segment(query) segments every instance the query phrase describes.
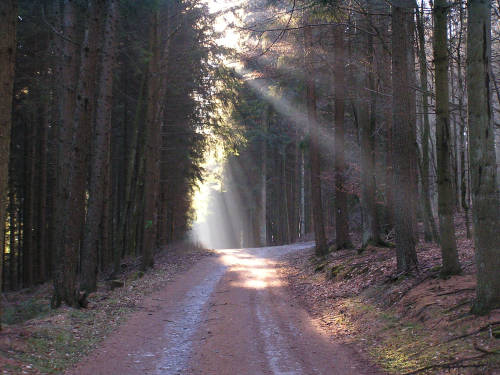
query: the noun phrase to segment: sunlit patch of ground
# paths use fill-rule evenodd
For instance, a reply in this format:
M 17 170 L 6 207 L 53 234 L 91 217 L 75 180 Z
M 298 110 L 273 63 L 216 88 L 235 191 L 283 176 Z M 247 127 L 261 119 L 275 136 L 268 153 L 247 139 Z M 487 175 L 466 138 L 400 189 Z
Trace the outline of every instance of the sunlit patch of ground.
M 175 275 L 186 270 L 202 257 L 213 254 L 213 252 L 184 245 L 174 246 L 159 254 L 155 260 L 155 268 L 143 276 L 138 269 L 139 264 L 123 263 L 123 271 L 119 278 L 125 286 L 110 291 L 108 283 L 101 281 L 97 292 L 90 295 L 88 308 L 78 310 L 65 307 L 51 311 L 49 307 L 52 289 L 50 284 L 29 290 L 5 294 L 6 298 L 2 301 L 3 315 L 3 329 L 0 333 L 0 374 L 61 374 L 65 368 L 75 363 L 94 348 L 108 335 L 127 319 L 128 314 L 139 309 L 144 298 L 160 288 L 173 279 Z
M 460 257 L 464 270 L 464 274 L 445 280 L 439 279 L 440 250 L 436 245 L 420 243 L 418 249 L 421 273 L 412 278 L 394 278 L 395 268 L 394 249 L 380 248 L 370 248 L 360 255 L 354 249 L 332 253 L 325 260 L 317 261 L 311 252 L 289 255 L 281 265 L 280 272 L 292 292 L 313 316 L 318 327 L 327 330 L 332 336 L 349 344 L 361 345 L 365 354 L 390 373 L 399 374 L 419 373 L 426 374 L 500 374 L 500 309 L 492 311 L 488 316 L 477 317 L 470 314 L 470 307 L 474 295 L 475 281 L 474 252 L 471 241 L 465 238 L 465 230 L 462 219 L 457 217 L 457 235 Z

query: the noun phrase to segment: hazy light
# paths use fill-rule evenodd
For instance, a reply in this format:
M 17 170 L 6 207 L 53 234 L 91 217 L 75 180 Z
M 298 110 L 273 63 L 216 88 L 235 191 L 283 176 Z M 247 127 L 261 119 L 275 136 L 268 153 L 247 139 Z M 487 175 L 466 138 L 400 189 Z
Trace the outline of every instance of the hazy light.
M 276 94 L 271 91 L 268 84 L 262 79 L 253 79 L 254 72 L 248 70 L 240 66 L 236 68 L 236 71 L 259 96 L 270 104 L 271 104 L 275 111 L 277 112 L 285 118 L 297 129 L 301 129 L 304 133 L 308 133 L 309 125 L 309 119 L 305 108 L 300 108 L 301 106 L 296 103 L 291 102 L 285 98 L 276 96 Z M 331 151 L 334 139 L 331 133 L 327 131 L 323 125 L 319 123 L 315 123 L 314 125 L 317 129 L 319 135 L 320 143 L 319 145 L 323 152 Z
M 232 179 L 246 186 L 245 176 L 240 173 L 241 169 L 235 157 L 230 164 L 224 160 L 222 144 L 218 143 L 209 152 L 206 157 L 204 182 L 199 185 L 193 200 L 193 206 L 196 216 L 192 232 L 194 239 L 209 248 L 234 248 L 243 246 L 244 232 L 249 230 L 247 223 L 249 213 L 245 211 L 245 202 L 248 207 L 250 197 L 246 196 L 244 189 L 240 189 L 231 184 Z M 259 97 L 270 104 L 277 113 L 287 120 L 291 126 L 305 134 L 309 132 L 309 122 L 306 109 L 303 105 L 289 100 L 280 94 L 273 91 L 273 86 L 266 80 L 261 78 L 257 79 L 258 72 L 246 70 L 240 62 L 236 61 L 223 60 L 223 64 L 233 69 L 240 75 Z M 242 0 L 205 0 L 212 14 L 217 14 L 214 26 L 216 31 L 222 33 L 222 37 L 216 41 L 219 45 L 240 51 L 243 44 L 248 42 L 240 31 L 231 25 L 237 24 L 243 17 Z M 333 137 L 320 123 L 313 124 L 318 130 L 321 142 L 319 146 L 323 152 L 330 152 L 333 144 Z M 252 282 L 256 285 L 262 284 L 266 271 L 261 267 L 256 267 L 258 274 L 251 277 Z M 228 110 L 222 107 L 217 109 L 221 113 Z M 282 69 L 292 70 L 287 66 L 282 66 Z M 267 62 L 264 56 L 261 61 Z M 231 118 L 227 114 L 223 117 Z
M 216 19 L 214 25 L 215 32 L 222 33 L 222 37 L 217 40 L 218 44 L 229 48 L 238 49 L 240 40 L 240 36 L 239 32 L 230 26 L 238 22 L 235 12 L 240 12 L 234 8 L 238 7 L 243 4 L 243 0 L 207 0 L 206 3 L 211 13 L 219 13 L 219 15 Z
M 233 178 L 232 171 L 229 164 L 224 160 L 222 144 L 217 143 L 206 156 L 204 182 L 199 185 L 193 199 L 193 206 L 196 216 L 192 231 L 193 240 L 209 248 L 242 248 L 245 217 L 242 208 L 242 202 L 238 192 L 233 189 L 231 182 Z
M 252 289 L 264 289 L 268 287 L 276 287 L 282 285 L 282 284 L 276 274 L 275 267 L 274 269 L 275 262 L 265 258 L 252 255 L 247 251 L 244 251 L 232 249 L 226 249 L 222 250 L 217 250 L 217 252 L 221 257 L 221 262 L 229 267 L 229 271 L 238 273 L 242 280 L 237 279 L 231 282 L 231 286 Z

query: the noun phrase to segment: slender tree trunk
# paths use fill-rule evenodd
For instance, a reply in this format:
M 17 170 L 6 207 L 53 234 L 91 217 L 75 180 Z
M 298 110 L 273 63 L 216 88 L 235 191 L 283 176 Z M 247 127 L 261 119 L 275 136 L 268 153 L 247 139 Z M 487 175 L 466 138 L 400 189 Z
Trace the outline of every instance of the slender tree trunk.
M 473 234 L 476 252 L 477 282 L 477 293 L 473 311 L 477 313 L 485 313 L 492 309 L 500 307 L 500 278 L 497 273 L 500 268 L 500 200 L 496 177 L 496 159 L 494 141 L 494 130 L 492 118 L 492 108 L 490 87 L 491 35 L 490 0 L 468 0 L 467 73 L 468 122 L 469 126 L 469 155 L 470 159 L 473 225 L 474 229 Z
M 261 126 L 262 135 L 259 143 L 260 153 L 260 179 L 258 182 L 259 188 L 256 194 L 257 196 L 257 204 L 255 216 L 256 216 L 255 226 L 257 246 L 266 246 L 267 242 L 266 227 L 266 211 L 267 193 L 266 189 L 267 183 L 267 141 L 268 125 L 270 114 L 270 108 L 266 107 L 263 111 Z
M 136 168 L 134 169 L 134 173 L 133 196 L 132 209 L 130 217 L 129 233 L 130 239 L 127 241 L 128 249 L 127 253 L 133 255 L 138 256 L 143 253 L 143 239 L 144 227 L 143 223 L 144 213 L 144 181 L 145 175 L 144 171 L 145 167 L 145 153 L 146 123 L 143 121 L 140 125 L 139 135 L 140 136 L 137 141 Z M 147 88 L 145 90 L 147 93 Z
M 50 42 L 50 49 L 57 52 L 56 56 L 51 56 L 49 62 L 51 66 L 55 67 L 56 74 L 52 74 L 50 78 L 50 82 L 47 82 L 47 88 L 51 93 L 50 110 L 49 114 L 51 126 L 48 130 L 47 180 L 47 263 L 48 277 L 55 280 L 56 270 L 55 262 L 58 249 L 57 241 L 60 230 L 57 226 L 61 221 L 57 216 L 61 208 L 57 201 L 60 191 L 58 181 L 58 172 L 59 168 L 58 163 L 60 139 L 59 140 L 60 128 L 60 107 L 62 91 L 59 78 L 62 74 L 62 65 L 59 60 L 61 55 L 63 39 L 56 35 L 52 35 L 52 39 Z M 59 2 L 52 2 L 47 8 L 51 23 L 61 26 L 61 8 Z
M 17 1 L 13 0 L 0 1 L 0 23 L 1 27 L 0 36 L 0 255 L 0 292 L 2 289 L 1 280 L 2 282 L 3 258 L 5 243 L 5 222 L 7 205 L 8 167 L 10 151 L 10 143 L 14 73 L 16 45 Z
M 371 125 L 368 99 L 366 95 L 360 99 L 358 106 L 358 122 L 360 149 L 361 167 L 360 171 L 361 179 L 361 188 L 360 201 L 362 221 L 362 243 L 361 248 L 378 243 L 378 232 L 376 228 L 375 188 L 374 179 L 374 173 L 373 154 L 374 150 L 373 135 L 373 130 Z M 362 82 L 358 89 L 366 90 Z
M 111 264 L 113 258 L 111 248 L 111 213 L 112 189 L 111 182 L 110 153 L 111 147 L 110 143 L 111 139 L 110 136 L 111 124 L 109 124 L 109 130 L 105 141 L 108 146 L 108 151 L 107 160 L 105 161 L 104 176 L 104 201 L 101 214 L 101 224 L 99 244 L 99 251 L 100 251 L 102 260 L 99 266 L 101 270 L 105 269 L 107 265 Z M 111 121 L 111 111 L 109 114 L 109 121 Z
M 434 52 L 436 99 L 436 141 L 438 172 L 438 211 L 439 215 L 442 264 L 441 275 L 446 276 L 460 273 L 461 269 L 458 258 L 453 217 L 454 209 L 454 196 L 450 156 L 451 152 L 449 101 L 448 68 L 447 27 L 447 13 L 448 5 L 446 0 L 435 0 L 433 9 L 434 21 Z
M 161 122 L 164 107 L 166 84 L 165 74 L 166 62 L 168 55 L 168 50 L 169 40 L 161 40 L 160 14 L 157 10 L 153 16 L 153 22 L 151 36 L 151 47 L 152 55 L 149 66 L 148 89 L 148 98 L 146 118 L 144 181 L 144 197 L 143 246 L 142 269 L 144 270 L 153 266 L 153 251 L 156 246 L 157 231 L 158 225 L 158 212 L 160 173 L 160 144 Z M 167 31 L 169 25 L 163 25 Z
M 464 89 L 463 76 L 463 69 L 462 46 L 464 22 L 464 11 L 462 3 L 459 3 L 460 24 L 459 25 L 459 41 L 457 47 L 457 54 L 458 88 L 459 92 L 458 99 L 460 126 L 460 134 L 459 138 L 460 146 L 460 176 L 461 205 L 464 211 L 467 238 L 471 238 L 469 214 L 469 201 L 467 197 L 467 191 L 469 190 L 467 174 L 469 173 L 469 169 L 466 166 L 466 155 L 468 146 L 466 142 L 465 132 L 467 131 L 466 126 L 466 114 L 464 108 L 464 97 L 466 94 Z
M 416 135 L 417 123 L 416 94 L 416 90 L 417 82 L 415 64 L 415 35 L 416 30 L 414 16 L 417 9 L 416 1 L 413 1 L 413 9 L 406 19 L 407 25 L 408 47 L 407 51 L 408 57 L 408 62 L 407 67 L 408 71 L 409 101 L 409 115 L 411 132 L 409 134 L 411 137 L 411 143 L 410 155 L 414 156 L 410 158 L 411 178 L 410 202 L 413 207 L 411 208 L 415 239 L 415 243 L 418 243 L 419 239 L 418 220 L 418 201 L 419 197 L 418 190 L 418 148 Z
M 100 76 L 97 95 L 96 120 L 93 137 L 94 145 L 91 160 L 91 172 L 87 216 L 82 247 L 82 267 L 80 288 L 88 292 L 96 291 L 98 250 L 100 242 L 101 253 L 106 247 L 101 241 L 101 230 L 107 227 L 102 221 L 105 210 L 105 201 L 107 201 L 106 187 L 109 183 L 108 173 L 109 169 L 110 139 L 112 104 L 112 95 L 115 48 L 115 32 L 118 6 L 115 0 L 107 0 L 107 11 L 104 32 L 105 38 L 103 44 L 103 57 L 101 63 Z M 93 25 L 98 26 L 100 15 L 98 11 L 101 7 L 94 4 L 96 12 L 90 16 L 88 50 L 95 54 L 97 41 L 91 30 Z M 92 72 L 88 72 L 90 78 L 95 76 L 95 64 L 90 60 Z M 104 215 L 106 221 L 108 215 Z
M 123 106 L 123 122 L 113 121 L 112 127 L 112 138 L 114 141 L 112 144 L 111 162 L 112 178 L 112 242 L 112 251 L 110 264 L 114 266 L 117 253 L 120 258 L 123 250 L 123 240 L 124 222 L 122 216 L 125 205 L 125 189 L 126 171 L 128 163 L 128 158 L 127 151 L 129 148 L 127 133 L 131 124 L 129 120 L 129 97 L 125 95 Z M 128 92 L 129 68 L 124 66 L 120 80 L 124 84 L 123 91 Z
M 287 158 L 286 146 L 283 147 L 281 162 L 282 185 L 284 188 L 284 193 L 282 197 L 283 210 L 282 208 L 283 216 L 283 244 L 290 243 L 290 236 L 291 232 L 290 217 L 291 217 L 290 212 L 289 198 L 290 194 L 290 184 L 288 183 L 286 170 L 287 162 L 286 164 Z
M 300 195 L 299 218 L 299 236 L 302 240 L 305 237 L 306 231 L 305 225 L 306 221 L 305 196 L 305 154 L 304 149 L 302 146 L 300 149 Z
M 35 127 L 35 119 L 29 118 L 25 123 L 25 142 L 24 175 L 24 188 L 23 211 L 23 287 L 29 287 L 33 285 L 34 281 L 35 256 L 34 227 L 34 197 L 35 167 L 35 140 L 36 136 Z
M 397 269 L 401 273 L 408 273 L 419 266 L 415 249 L 416 241 L 414 230 L 415 205 L 411 202 L 414 189 L 413 163 L 416 159 L 414 148 L 414 130 L 411 115 L 411 97 L 409 85 L 410 81 L 408 65 L 413 62 L 409 61 L 410 39 L 409 35 L 412 31 L 408 30 L 409 18 L 413 16 L 414 1 L 408 0 L 397 0 L 392 7 L 392 60 L 393 82 L 393 126 L 392 141 L 394 186 L 398 188 L 394 189 L 394 218 L 396 241 Z
M 300 162 L 301 155 L 300 142 L 299 129 L 295 129 L 294 140 L 294 174 L 293 178 L 294 186 L 293 207 L 294 213 L 294 242 L 300 239 L 300 189 L 300 172 L 301 160 Z
M 423 127 L 421 139 L 422 149 L 422 166 L 421 171 L 422 192 L 424 211 L 424 240 L 428 242 L 434 240 L 439 243 L 439 236 L 433 214 L 430 194 L 429 171 L 429 152 L 430 130 L 428 97 L 427 70 L 427 60 L 425 50 L 425 39 L 423 15 L 422 16 L 417 9 L 417 26 L 419 42 L 420 83 L 422 91 Z
M 60 109 L 58 159 L 58 192 L 56 206 L 55 244 L 56 248 L 54 263 L 55 267 L 54 284 L 54 293 L 52 301 L 52 307 L 58 307 L 63 301 L 70 306 L 78 306 L 77 282 L 77 268 L 79 252 L 79 246 L 81 231 L 81 214 L 82 207 L 78 207 L 81 198 L 74 190 L 73 168 L 77 165 L 76 160 L 77 152 L 73 148 L 75 130 L 73 126 L 78 69 L 77 26 L 76 3 L 71 0 L 64 0 L 63 16 L 63 30 L 65 38 L 62 43 L 61 80 L 64 84 L 60 99 Z
M 158 102 L 158 89 L 156 83 L 159 70 L 158 66 L 160 57 L 159 52 L 159 16 L 155 14 L 152 27 L 153 28 L 151 42 L 152 55 L 149 68 L 147 113 L 146 118 L 145 150 L 144 161 L 145 165 L 144 186 L 144 204 L 143 245 L 142 269 L 145 270 L 153 266 L 153 249 L 156 236 L 157 221 L 158 179 L 159 165 L 157 143 L 160 131 L 158 123 L 155 119 L 156 106 L 163 104 Z
M 38 229 L 39 233 L 37 246 L 40 258 L 40 265 L 37 282 L 39 283 L 44 282 L 48 279 L 48 275 L 49 271 L 48 267 L 49 261 L 48 255 L 47 236 L 48 231 L 47 224 L 47 207 L 48 177 L 47 173 L 48 149 L 48 132 L 50 127 L 49 114 L 49 105 L 48 96 L 46 93 L 40 108 L 40 146 L 38 159 L 40 164 L 39 171 L 39 194 L 39 204 L 38 208 L 39 220 Z M 48 86 L 49 82 L 45 81 Z
M 142 79 L 135 115 L 133 121 L 131 132 L 129 152 L 125 174 L 125 194 L 122 214 L 120 215 L 119 235 L 118 233 L 119 242 L 115 248 L 114 261 L 114 273 L 118 273 L 120 269 L 120 262 L 122 254 L 127 253 L 126 249 L 133 243 L 131 233 L 135 231 L 133 223 L 134 209 L 137 194 L 135 194 L 137 183 L 134 182 L 134 176 L 139 168 L 137 153 L 141 146 L 142 137 L 139 137 L 139 124 L 141 116 L 144 112 L 144 95 L 146 79 L 146 74 Z
M 16 243 L 16 235 L 18 222 L 17 211 L 15 201 L 15 195 L 12 187 L 9 191 L 9 209 L 8 207 L 9 215 L 9 245 L 10 249 L 9 260 L 9 286 L 10 290 L 17 290 L 17 266 L 19 251 L 18 247 Z
M 313 62 L 313 51 L 312 32 L 311 27 L 305 27 L 304 32 L 306 52 L 305 61 L 306 59 L 306 72 L 307 76 L 306 89 L 306 96 L 308 117 L 310 136 L 310 145 L 311 185 L 311 196 L 313 216 L 313 223 L 315 235 L 315 252 L 317 256 L 324 256 L 328 251 L 324 227 L 321 188 L 320 169 L 319 140 L 319 125 L 316 106 L 316 93 Z
M 381 243 L 379 236 L 376 209 L 375 151 L 376 101 L 376 96 L 373 72 L 374 67 L 373 62 L 374 57 L 373 38 L 369 35 L 360 38 L 367 46 L 367 51 L 363 59 L 367 65 L 359 74 L 364 78 L 359 80 L 358 89 L 359 89 L 358 110 L 360 151 L 361 165 L 361 194 L 360 198 L 362 218 L 362 243 L 361 247 L 363 250 L 367 246 Z M 368 19 L 363 23 L 366 28 L 371 24 Z
M 385 120 L 385 171 L 385 202 L 386 210 L 384 219 L 386 227 L 386 233 L 390 232 L 394 226 L 394 203 L 393 196 L 394 184 L 393 170 L 392 133 L 393 129 L 392 106 L 392 78 L 391 69 L 386 68 L 391 65 L 391 56 L 388 50 L 384 55 L 382 63 L 380 67 L 382 80 L 384 84 L 385 92 L 386 93 L 383 98 L 383 112 Z M 387 29 L 390 27 L 387 24 Z

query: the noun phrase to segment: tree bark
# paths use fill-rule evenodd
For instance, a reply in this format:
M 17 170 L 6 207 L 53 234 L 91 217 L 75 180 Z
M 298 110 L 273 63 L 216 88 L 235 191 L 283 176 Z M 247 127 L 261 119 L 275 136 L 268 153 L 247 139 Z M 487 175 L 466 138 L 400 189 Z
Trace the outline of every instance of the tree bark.
M 373 72 L 374 66 L 374 57 L 373 40 L 371 35 L 363 36 L 359 39 L 366 43 L 366 51 L 362 59 L 366 65 L 359 73 L 360 77 L 358 87 L 359 93 L 358 108 L 359 133 L 361 168 L 360 172 L 361 178 L 361 193 L 360 197 L 362 220 L 362 241 L 361 248 L 364 249 L 369 245 L 373 245 L 381 243 L 379 236 L 378 229 L 376 206 L 375 151 L 376 101 L 376 95 Z M 367 18 L 363 23 L 365 28 L 369 27 L 370 22 Z M 369 17 L 367 14 L 361 17 Z
M 48 175 L 47 171 L 48 151 L 48 133 L 50 128 L 49 111 L 49 101 L 46 94 L 40 106 L 40 135 L 39 154 L 38 158 L 39 162 L 39 178 L 38 183 L 39 187 L 38 198 L 38 206 L 37 208 L 39 217 L 38 226 L 37 246 L 39 255 L 39 269 L 36 282 L 41 283 L 48 280 L 49 268 L 49 264 L 47 236 L 48 231 L 47 222 L 47 207 Z M 50 82 L 46 80 L 43 82 L 50 87 Z M 44 74 L 46 78 L 47 67 L 45 66 Z
M 258 146 L 260 151 L 260 173 L 258 183 L 258 188 L 256 192 L 256 196 L 255 227 L 254 226 L 256 246 L 266 246 L 267 242 L 266 227 L 266 214 L 267 192 L 266 188 L 267 186 L 267 147 L 268 125 L 270 114 L 270 107 L 266 106 L 263 110 L 261 125 L 261 133 L 262 131 L 261 139 Z
M 160 26 L 160 11 L 154 11 L 151 29 L 151 50 L 152 54 L 149 66 L 148 77 L 148 100 L 147 104 L 145 142 L 144 187 L 143 247 L 142 268 L 144 270 L 153 266 L 153 251 L 157 244 L 158 210 L 160 179 L 160 155 L 161 121 L 165 103 L 166 77 L 166 60 L 168 56 L 169 35 L 163 35 L 168 39 L 162 40 L 162 27 L 168 30 L 168 24 Z
M 118 16 L 117 4 L 115 0 L 106 0 L 107 10 L 104 32 L 103 50 L 97 95 L 96 118 L 93 135 L 94 144 L 91 159 L 91 170 L 87 216 L 82 247 L 82 267 L 80 289 L 90 293 L 96 290 L 97 285 L 98 257 L 98 248 L 103 252 L 105 247 L 101 240 L 101 232 L 106 226 L 101 224 L 107 198 L 106 187 L 109 183 L 108 178 L 110 146 L 110 140 L 112 105 L 112 94 L 114 65 L 116 20 Z M 90 65 L 87 72 L 89 81 L 96 77 L 96 70 L 97 37 L 93 28 L 99 29 L 99 20 L 103 7 L 98 3 L 93 3 L 91 10 L 91 15 L 89 21 L 89 31 L 87 46 L 83 48 L 89 52 L 89 56 L 82 59 L 82 68 L 86 62 Z
M 317 256 L 322 256 L 328 253 L 324 225 L 321 190 L 320 167 L 319 142 L 319 124 L 316 105 L 316 93 L 313 62 L 313 51 L 312 32 L 311 27 L 305 27 L 304 32 L 306 52 L 305 58 L 306 70 L 306 96 L 308 119 L 310 135 L 310 145 L 311 185 L 311 194 L 313 217 L 313 222 L 315 237 L 315 252 Z
M 408 66 L 414 62 L 408 61 L 410 45 L 409 35 L 412 31 L 408 30 L 409 18 L 413 16 L 414 2 L 410 0 L 397 0 L 392 7 L 392 60 L 393 82 L 393 130 L 392 134 L 393 166 L 394 190 L 394 217 L 396 244 L 397 267 L 399 273 L 408 273 L 419 266 L 415 249 L 416 241 L 414 230 L 415 204 L 411 202 L 414 191 L 413 163 L 416 159 L 414 148 L 414 124 L 412 123 L 411 108 L 410 82 Z
M 17 265 L 18 259 L 19 249 L 16 243 L 16 235 L 18 223 L 17 209 L 16 209 L 14 189 L 10 185 L 9 194 L 9 205 L 8 209 L 9 213 L 9 245 L 10 249 L 9 260 L 9 286 L 10 290 L 16 290 L 18 285 L 17 280 Z
M 125 174 L 125 194 L 122 214 L 120 218 L 119 231 L 118 235 L 119 239 L 117 245 L 114 250 L 114 274 L 120 271 L 120 261 L 122 254 L 126 254 L 131 245 L 136 247 L 132 240 L 134 237 L 135 230 L 133 222 L 134 215 L 134 207 L 136 207 L 137 191 L 137 184 L 134 180 L 134 176 L 138 173 L 139 166 L 138 150 L 142 149 L 142 136 L 139 138 L 140 119 L 144 112 L 144 98 L 146 78 L 146 73 L 142 78 L 137 101 L 137 105 L 133 121 L 132 126 L 129 144 L 129 151 Z
M 74 191 L 73 176 L 77 154 L 73 147 L 75 130 L 73 126 L 75 103 L 75 94 L 77 83 L 78 62 L 77 33 L 76 27 L 77 17 L 76 5 L 74 0 L 65 0 L 63 6 L 63 27 L 64 39 L 62 43 L 62 52 L 60 73 L 63 86 L 60 97 L 60 107 L 58 161 L 58 191 L 56 203 L 55 243 L 56 249 L 54 263 L 55 267 L 54 284 L 54 293 L 52 301 L 52 307 L 58 307 L 63 301 L 70 306 L 78 306 L 77 285 L 77 270 L 82 219 L 81 197 Z
M 434 241 L 439 242 L 439 236 L 434 218 L 431 201 L 429 175 L 429 151 L 430 133 L 428 84 L 427 79 L 427 61 L 425 49 L 425 39 L 423 14 L 421 15 L 417 9 L 417 26 L 419 42 L 420 85 L 422 91 L 423 127 L 421 139 L 422 151 L 422 171 L 421 175 L 422 191 L 424 211 L 424 240 L 428 242 Z
M 5 227 L 7 203 L 8 166 L 10 151 L 10 139 L 12 115 L 12 107 L 16 45 L 17 0 L 7 0 L 0 2 L 0 23 L 1 27 L 0 36 L 0 255 L 0 292 L 2 289 L 2 283 L 3 257 L 5 245 Z
M 24 166 L 24 198 L 22 203 L 23 209 L 23 245 L 22 250 L 23 258 L 23 287 L 27 288 L 33 285 L 34 279 L 35 259 L 36 255 L 35 251 L 34 224 L 34 200 L 35 196 L 34 192 L 35 174 L 35 140 L 36 136 L 35 125 L 35 120 L 29 116 L 25 121 L 25 136 L 24 140 L 25 145 Z
M 304 239 L 306 232 L 305 224 L 306 220 L 305 214 L 306 215 L 305 194 L 305 152 L 303 147 L 300 147 L 300 158 L 299 162 L 300 176 L 300 192 L 299 215 L 299 238 Z
M 433 9 L 434 23 L 434 41 L 433 45 L 435 69 L 436 111 L 436 141 L 438 172 L 438 209 L 440 228 L 440 237 L 442 261 L 441 275 L 445 276 L 458 274 L 462 271 L 459 263 L 455 235 L 455 230 L 453 216 L 455 204 L 450 157 L 451 151 L 449 101 L 448 66 L 447 10 L 449 6 L 445 0 L 435 0 Z
M 459 2 L 459 15 L 460 19 L 459 28 L 459 39 L 457 47 L 458 92 L 459 90 L 458 99 L 460 126 L 459 132 L 460 132 L 459 140 L 460 144 L 460 181 L 461 205 L 464 212 L 466 227 L 466 232 L 467 238 L 471 238 L 469 214 L 469 209 L 470 207 L 467 193 L 470 189 L 468 182 L 468 177 L 469 169 L 467 168 L 466 161 L 467 146 L 465 134 L 467 130 L 466 115 L 464 107 L 464 97 L 466 94 L 464 88 L 464 79 L 462 50 L 462 45 L 464 30 L 464 13 L 463 4 Z
M 413 225 L 413 231 L 415 238 L 415 244 L 419 242 L 418 217 L 418 200 L 419 196 L 418 191 L 418 148 L 416 135 L 417 123 L 416 92 L 417 80 L 416 80 L 415 57 L 415 33 L 416 29 L 415 24 L 414 17 L 417 7 L 417 2 L 413 0 L 411 13 L 406 17 L 406 22 L 408 41 L 408 46 L 407 50 L 408 58 L 407 70 L 408 70 L 409 105 L 410 133 L 411 139 L 409 139 L 411 147 L 409 150 L 410 157 L 411 179 L 411 189 L 409 193 L 409 200 L 413 207 L 411 209 Z
M 494 130 L 492 118 L 492 108 L 490 87 L 491 35 L 490 0 L 469 0 L 468 5 L 467 66 L 467 87 L 468 109 L 469 139 L 469 149 L 471 180 L 473 229 L 473 235 L 476 252 L 477 282 L 476 299 L 472 310 L 477 313 L 485 313 L 492 309 L 500 307 L 500 278 L 497 273 L 500 268 L 500 200 L 496 177 L 496 159 L 494 141 Z

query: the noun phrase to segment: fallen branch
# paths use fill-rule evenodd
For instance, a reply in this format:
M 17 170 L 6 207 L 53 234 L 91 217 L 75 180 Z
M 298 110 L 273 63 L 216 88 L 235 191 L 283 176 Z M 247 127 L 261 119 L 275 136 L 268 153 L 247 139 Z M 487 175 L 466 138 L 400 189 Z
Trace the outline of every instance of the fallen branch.
M 473 291 L 476 289 L 474 288 L 462 288 L 464 289 L 460 289 L 447 292 L 436 294 L 436 296 L 442 296 L 454 294 L 459 293 L 463 291 Z
M 500 351 L 498 350 L 488 350 L 484 348 L 482 348 L 476 343 L 474 343 L 474 348 L 478 351 L 484 354 L 489 355 L 493 355 L 500 354 Z
M 464 364 L 465 361 L 480 359 L 484 358 L 487 354 L 482 354 L 478 356 L 465 358 L 450 362 L 432 365 L 420 368 L 403 374 L 404 375 L 411 375 L 419 373 L 424 371 L 441 368 L 445 368 L 448 369 L 462 367 L 460 368 L 473 367 L 481 367 L 487 365 L 484 363 L 480 363 Z
M 472 316 L 473 315 L 469 312 L 471 311 L 466 311 L 466 312 L 459 314 L 456 316 L 449 319 L 449 322 L 454 322 L 464 318 Z
M 452 312 L 452 311 L 457 309 L 472 302 L 472 301 L 468 299 L 466 300 L 461 302 L 456 305 L 453 306 L 443 311 L 446 313 Z
M 495 321 L 497 322 L 491 322 L 484 326 L 472 332 L 455 337 L 451 338 L 445 342 L 450 342 L 476 334 L 486 330 L 493 326 L 500 325 L 500 321 Z
M 430 272 L 426 275 L 425 276 L 418 279 L 413 283 L 405 290 L 399 295 L 399 300 L 403 298 L 405 296 L 417 286 L 421 284 L 427 280 L 435 277 L 438 275 L 439 271 L 433 271 L 435 272 Z
M 433 302 L 429 303 L 421 307 L 414 315 L 416 317 L 420 316 L 420 315 L 426 308 L 431 306 L 433 305 L 437 305 L 437 302 Z

